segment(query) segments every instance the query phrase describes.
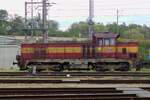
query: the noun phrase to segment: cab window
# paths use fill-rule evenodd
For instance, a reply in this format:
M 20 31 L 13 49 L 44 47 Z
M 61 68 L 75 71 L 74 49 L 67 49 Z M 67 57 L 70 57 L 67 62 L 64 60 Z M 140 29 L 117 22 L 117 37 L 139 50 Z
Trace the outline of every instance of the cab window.
M 115 40 L 116 39 L 112 38 L 110 40 L 110 45 L 115 45 Z
M 103 39 L 106 41 L 104 42 L 106 46 L 110 45 L 110 39 Z
M 103 42 L 101 38 L 99 41 L 99 46 L 102 46 L 103 44 Z

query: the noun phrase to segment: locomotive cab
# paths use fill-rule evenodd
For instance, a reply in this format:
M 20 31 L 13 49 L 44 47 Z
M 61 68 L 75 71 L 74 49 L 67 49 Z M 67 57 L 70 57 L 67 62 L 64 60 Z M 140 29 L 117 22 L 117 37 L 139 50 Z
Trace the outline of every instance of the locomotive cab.
M 119 35 L 114 33 L 106 32 L 102 32 L 104 33 L 95 33 L 93 36 L 93 44 L 95 44 L 97 59 L 98 60 L 95 65 L 96 65 L 99 70 L 105 69 L 110 70 L 115 70 L 128 71 L 131 66 L 135 66 L 134 63 L 136 62 L 138 55 L 138 43 L 136 42 L 120 42 L 118 41 Z
M 101 58 L 115 58 L 116 54 L 116 51 L 117 39 L 119 36 L 120 35 L 108 32 L 103 32 L 105 33 L 95 33 L 93 36 L 93 44 L 97 45 L 96 46 L 97 56 L 99 56 Z

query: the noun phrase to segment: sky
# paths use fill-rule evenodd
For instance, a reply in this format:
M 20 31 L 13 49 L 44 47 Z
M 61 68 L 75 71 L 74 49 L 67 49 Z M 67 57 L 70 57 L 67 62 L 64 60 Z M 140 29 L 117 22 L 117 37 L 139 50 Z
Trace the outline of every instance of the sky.
M 117 12 L 117 8 L 119 12 L 119 22 L 120 24 L 124 22 L 128 24 L 131 23 L 141 24 L 145 24 L 150 25 L 150 0 L 94 0 L 94 20 L 95 22 L 104 23 L 104 24 L 109 23 L 116 22 L 117 18 L 116 19 Z M 60 29 L 64 30 L 68 28 L 72 23 L 82 21 L 86 21 L 89 15 L 88 14 L 89 4 L 89 0 L 49 0 L 49 2 L 55 2 L 56 4 L 50 7 L 48 13 L 48 19 L 50 19 L 58 21 L 60 24 Z M 30 0 L 0 0 L 0 9 L 4 9 L 8 11 L 10 15 L 18 14 L 19 15 L 24 17 L 24 2 L 27 1 L 32 1 Z M 36 13 L 42 11 L 39 9 L 40 10 L 35 10 L 35 16 L 38 14 Z M 40 0 L 33 0 L 36 1 L 42 1 Z M 33 7 L 36 8 L 37 6 Z M 27 8 L 30 9 L 30 7 Z

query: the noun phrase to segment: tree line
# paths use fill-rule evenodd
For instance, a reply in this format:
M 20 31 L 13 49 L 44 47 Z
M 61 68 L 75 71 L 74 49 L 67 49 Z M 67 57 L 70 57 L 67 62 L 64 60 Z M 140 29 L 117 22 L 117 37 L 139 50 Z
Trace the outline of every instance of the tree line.
M 120 34 L 121 37 L 127 39 L 131 39 L 142 40 L 149 39 L 150 37 L 150 27 L 146 25 L 142 25 L 132 24 L 127 25 L 124 23 L 117 25 L 117 23 L 111 23 L 107 24 L 99 23 L 94 23 L 93 28 L 94 32 L 111 32 Z M 28 33 L 29 36 L 31 33 L 31 31 L 25 31 L 23 30 L 27 27 L 30 28 L 31 26 L 31 22 L 33 23 L 33 27 L 36 28 L 42 27 L 42 23 L 41 19 L 37 18 L 31 19 L 28 21 L 28 25 L 26 25 L 23 17 L 16 15 L 13 17 L 9 17 L 8 11 L 0 9 L 0 35 L 25 35 L 25 33 Z M 72 37 L 88 37 L 88 26 L 87 22 L 77 22 L 72 24 L 67 30 L 63 31 L 59 30 L 59 23 L 55 21 L 49 19 L 47 23 L 48 25 L 49 36 L 55 36 Z M 34 35 L 42 35 L 42 32 L 40 31 L 33 31 Z

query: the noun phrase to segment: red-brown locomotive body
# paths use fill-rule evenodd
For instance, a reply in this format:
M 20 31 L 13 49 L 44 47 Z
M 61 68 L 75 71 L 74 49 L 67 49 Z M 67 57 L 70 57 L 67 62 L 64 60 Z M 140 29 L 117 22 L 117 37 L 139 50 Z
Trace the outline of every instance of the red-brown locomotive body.
M 30 67 L 36 66 L 38 70 L 39 69 L 51 69 L 57 71 L 59 71 L 67 69 L 79 69 L 83 68 L 97 70 L 97 71 L 112 70 L 118 70 L 125 71 L 129 70 L 130 66 L 134 66 L 138 57 L 138 43 L 136 42 L 119 43 L 116 39 L 120 36 L 117 34 L 106 32 L 102 33 L 97 33 L 93 34 L 93 38 L 92 42 L 66 42 L 59 42 L 43 44 L 33 43 L 35 44 L 22 44 L 21 47 L 21 55 L 18 55 L 17 58 L 18 65 L 20 69 L 25 70 L 29 68 Z

